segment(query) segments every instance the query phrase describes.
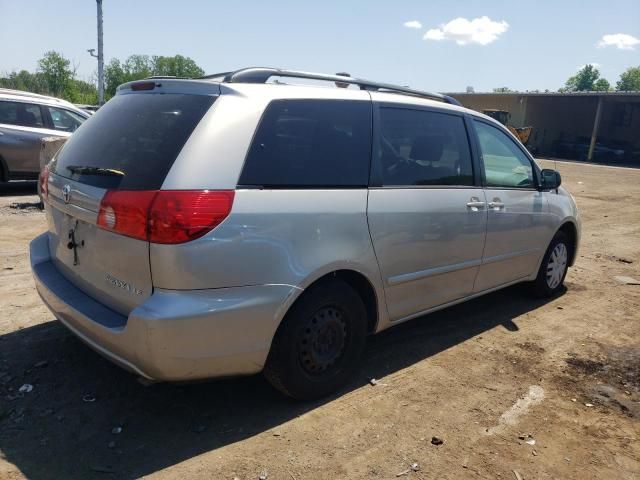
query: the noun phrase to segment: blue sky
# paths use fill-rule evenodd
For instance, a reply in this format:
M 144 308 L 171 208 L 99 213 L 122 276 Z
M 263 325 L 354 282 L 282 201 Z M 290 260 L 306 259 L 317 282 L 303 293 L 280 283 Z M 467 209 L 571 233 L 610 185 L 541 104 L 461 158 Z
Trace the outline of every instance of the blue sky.
M 124 58 L 135 53 L 158 55 L 180 54 L 191 57 L 209 73 L 230 70 L 246 66 L 273 66 L 331 73 L 346 71 L 355 76 L 436 91 L 462 91 L 469 85 L 482 92 L 502 85 L 521 90 L 556 89 L 584 63 L 597 63 L 603 76 L 613 84 L 627 67 L 640 64 L 640 0 L 476 1 L 472 0 L 392 1 L 228 1 L 104 0 L 105 58 Z M 96 61 L 85 51 L 96 46 L 95 2 L 91 0 L 0 0 L 0 73 L 18 69 L 35 70 L 38 60 L 46 50 L 57 50 L 75 63 L 81 78 L 89 78 L 96 69 Z M 598 46 L 604 35 L 624 34 L 630 37 L 606 37 L 608 46 Z M 421 28 L 404 27 L 408 21 L 419 21 Z

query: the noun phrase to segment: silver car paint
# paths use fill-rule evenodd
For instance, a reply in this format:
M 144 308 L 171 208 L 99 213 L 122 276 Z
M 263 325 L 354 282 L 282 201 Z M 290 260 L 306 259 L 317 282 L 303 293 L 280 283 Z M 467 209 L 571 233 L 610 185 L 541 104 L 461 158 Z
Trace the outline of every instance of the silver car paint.
M 426 312 L 432 311 L 522 280 L 534 278 L 549 240 L 562 224 L 570 221 L 580 231 L 576 205 L 562 187 L 556 192 L 507 190 L 498 192 L 506 207 L 500 212 L 490 210 L 487 205 L 497 193 L 480 188 L 378 188 L 343 190 L 237 190 L 231 214 L 221 225 L 200 239 L 181 245 L 153 245 L 96 229 L 95 218 L 102 191 L 71 182 L 73 206 L 60 206 L 59 185 L 67 180 L 51 176 L 52 205 L 47 207 L 51 231 L 32 242 L 31 250 L 38 291 L 57 317 L 94 348 L 123 366 L 151 378 L 178 380 L 251 373 L 262 370 L 273 335 L 289 307 L 307 287 L 320 278 L 338 270 L 356 271 L 368 280 L 374 291 L 378 309 L 376 332 Z M 221 94 L 187 141 L 163 183 L 162 189 L 235 189 L 252 137 L 267 104 L 276 98 L 337 98 L 419 105 L 488 118 L 457 106 L 393 94 L 305 86 L 222 84 L 209 83 L 210 94 Z M 69 222 L 68 214 L 80 220 L 87 250 L 78 252 L 87 269 L 75 275 L 71 252 L 62 247 Z M 85 312 L 104 304 L 122 316 L 124 322 L 117 332 L 98 324 Z M 64 295 L 39 274 L 37 265 L 55 265 L 65 286 Z M 106 281 L 106 273 L 145 292 L 137 296 Z M 168 86 L 179 91 L 182 81 L 163 81 Z M 472 201 L 486 204 L 475 210 L 466 204 Z M 154 94 L 149 92 L 126 92 L 126 85 L 119 94 Z M 184 88 L 207 89 L 191 82 Z
M 367 224 L 367 189 L 338 190 L 237 190 L 231 215 L 217 228 L 200 239 L 180 245 L 151 244 L 150 259 L 154 285 L 167 289 L 195 289 L 267 284 L 284 284 L 305 288 L 314 280 L 331 271 L 346 269 L 357 271 L 379 285 L 379 274 Z
M 99 206 L 105 190 L 70 180 L 54 174 L 49 175 L 49 200 L 45 205 L 49 234 L 49 247 L 54 263 L 64 277 L 77 287 L 113 310 L 124 315 L 150 297 L 153 289 L 148 259 L 150 243 L 109 232 L 96 226 Z M 74 266 L 74 249 L 68 247 L 72 229 L 76 243 L 80 244 L 76 249 L 77 262 Z M 61 192 L 64 185 L 70 186 L 69 203 L 64 202 Z
M 245 375 L 259 372 L 266 361 L 272 338 L 280 321 L 293 301 L 296 288 L 283 285 L 269 285 L 211 290 L 179 291 L 155 289 L 153 295 L 114 325 L 109 325 L 96 319 L 110 314 L 104 306 L 82 290 L 67 282 L 52 265 L 46 232 L 33 240 L 30 246 L 31 265 L 37 289 L 42 299 L 56 317 L 82 340 L 99 353 L 126 369 L 152 380 L 191 380 L 216 376 Z M 45 274 L 53 270 L 55 276 Z
M 548 201 L 545 193 L 534 190 L 526 190 L 485 188 L 487 202 L 504 204 L 504 206 L 488 208 L 487 229 L 482 266 L 480 268 L 474 291 L 479 292 L 517 280 L 527 278 L 535 271 L 538 260 L 544 252 L 551 238 L 558 227 L 548 211 Z
M 416 313 L 472 294 L 475 278 L 482 258 L 486 225 L 486 213 L 485 209 L 475 210 L 466 205 L 474 198 L 485 200 L 482 188 L 372 188 L 369 194 L 368 216 L 371 236 L 383 279 L 389 315 L 392 320 L 398 320 Z

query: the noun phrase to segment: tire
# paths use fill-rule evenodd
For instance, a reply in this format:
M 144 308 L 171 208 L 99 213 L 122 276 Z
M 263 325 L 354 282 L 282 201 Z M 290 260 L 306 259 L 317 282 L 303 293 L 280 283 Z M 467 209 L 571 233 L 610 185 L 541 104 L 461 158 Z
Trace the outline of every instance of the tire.
M 558 232 L 553 238 L 545 254 L 540 266 L 536 280 L 532 284 L 532 291 L 534 295 L 540 298 L 549 298 L 558 294 L 564 287 L 564 282 L 568 269 L 568 263 L 572 253 L 572 246 L 566 234 L 562 232 Z
M 365 347 L 367 332 L 367 315 L 363 301 L 356 291 L 343 280 L 333 279 L 312 287 L 297 300 L 285 317 L 275 335 L 263 373 L 267 379 L 276 389 L 289 396 L 299 400 L 309 400 L 324 397 L 343 386 L 357 369 Z

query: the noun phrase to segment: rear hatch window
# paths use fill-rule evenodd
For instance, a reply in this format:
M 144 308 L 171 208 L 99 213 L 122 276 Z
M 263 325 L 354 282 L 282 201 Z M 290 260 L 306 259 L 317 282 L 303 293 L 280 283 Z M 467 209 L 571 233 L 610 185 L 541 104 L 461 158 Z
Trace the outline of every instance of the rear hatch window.
M 63 177 L 100 188 L 127 190 L 158 190 L 183 146 L 194 129 L 215 100 L 214 96 L 178 94 L 125 94 L 114 97 L 80 128 L 67 142 L 51 166 L 51 171 Z

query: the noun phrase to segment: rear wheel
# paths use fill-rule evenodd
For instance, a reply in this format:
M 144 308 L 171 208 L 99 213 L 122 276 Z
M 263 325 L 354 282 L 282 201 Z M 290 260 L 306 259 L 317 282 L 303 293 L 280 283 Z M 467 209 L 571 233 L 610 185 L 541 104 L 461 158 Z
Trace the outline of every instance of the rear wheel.
M 263 374 L 273 386 L 285 394 L 298 399 L 312 399 L 324 396 L 336 390 L 346 383 L 357 367 L 365 346 L 367 330 L 366 310 L 362 300 L 355 290 L 342 280 L 335 279 L 318 284 L 304 293 L 287 314 L 276 334 L 272 346 Z
M 541 263 L 537 277 L 532 286 L 534 294 L 542 298 L 547 298 L 556 295 L 563 287 L 564 280 L 566 276 L 572 247 L 568 239 L 567 235 L 562 232 L 558 232 L 552 240 Z

